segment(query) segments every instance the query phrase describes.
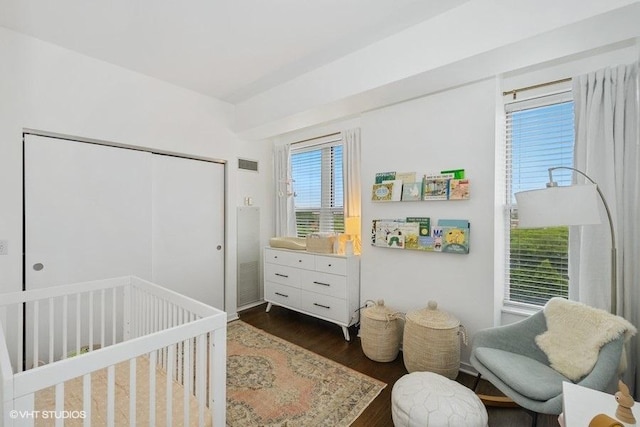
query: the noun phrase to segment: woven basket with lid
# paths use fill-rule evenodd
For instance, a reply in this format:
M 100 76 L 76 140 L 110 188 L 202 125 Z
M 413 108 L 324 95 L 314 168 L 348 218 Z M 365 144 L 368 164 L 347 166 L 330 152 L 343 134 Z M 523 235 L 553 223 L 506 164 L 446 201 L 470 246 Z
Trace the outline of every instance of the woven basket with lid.
M 376 302 L 368 301 L 366 308 L 362 310 L 360 335 L 363 352 L 369 358 L 378 362 L 389 362 L 395 360 L 399 351 L 400 338 L 402 334 L 401 326 L 398 320 L 402 315 L 383 305 L 385 300 L 379 300 Z
M 416 371 L 428 371 L 437 373 L 451 379 L 455 379 L 458 375 L 460 363 L 460 335 L 466 345 L 466 336 L 464 328 L 456 318 L 447 312 L 438 309 L 436 301 L 429 301 L 427 308 L 407 313 L 405 323 L 403 338 L 403 357 L 405 366 L 409 373 Z

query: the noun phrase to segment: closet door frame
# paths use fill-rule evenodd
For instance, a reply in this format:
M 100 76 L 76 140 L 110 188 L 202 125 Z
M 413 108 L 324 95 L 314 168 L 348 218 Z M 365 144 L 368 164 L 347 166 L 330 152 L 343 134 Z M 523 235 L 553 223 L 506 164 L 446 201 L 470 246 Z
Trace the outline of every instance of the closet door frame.
M 131 150 L 146 152 L 159 155 L 168 156 L 184 159 L 195 160 L 219 164 L 223 167 L 222 198 L 223 223 L 221 232 L 223 256 L 222 264 L 223 268 L 222 274 L 223 286 L 223 309 L 227 309 L 227 297 L 228 287 L 226 274 L 227 266 L 227 255 L 228 243 L 227 228 L 228 224 L 227 205 L 228 173 L 228 162 L 224 160 L 220 159 L 198 156 L 187 155 L 175 152 L 160 150 L 151 148 L 81 137 L 25 128 L 23 131 L 22 149 L 23 147 L 22 166 L 22 193 L 23 212 L 22 231 L 23 236 L 22 239 L 23 255 L 22 266 L 22 289 L 27 290 L 27 276 L 26 271 L 27 267 L 26 226 L 26 190 L 25 186 L 26 162 L 25 149 L 26 139 L 28 135 L 53 138 L 83 143 L 94 144 L 109 147 Z

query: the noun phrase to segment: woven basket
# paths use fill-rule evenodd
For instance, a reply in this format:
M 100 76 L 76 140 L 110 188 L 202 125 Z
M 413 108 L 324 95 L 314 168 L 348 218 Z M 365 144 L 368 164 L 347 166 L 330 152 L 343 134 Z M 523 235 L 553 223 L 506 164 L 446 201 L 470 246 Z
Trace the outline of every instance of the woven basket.
M 399 352 L 399 348 L 401 333 L 401 326 L 398 320 L 402 315 L 394 311 L 385 306 L 383 300 L 378 300 L 377 302 L 367 301 L 367 308 L 362 310 L 361 326 L 360 331 L 361 343 L 364 354 L 370 359 L 379 362 L 389 362 L 395 360 Z
M 334 252 L 334 243 L 336 239 L 336 236 L 332 234 L 320 233 L 312 233 L 306 236 L 306 249 L 308 252 L 321 253 L 329 254 Z
M 416 371 L 428 371 L 437 373 L 451 379 L 455 379 L 458 375 L 460 363 L 460 335 L 466 346 L 466 334 L 464 328 L 456 318 L 448 313 L 437 309 L 437 302 L 429 301 L 427 308 L 406 314 L 403 338 L 403 357 L 405 366 L 409 373 Z

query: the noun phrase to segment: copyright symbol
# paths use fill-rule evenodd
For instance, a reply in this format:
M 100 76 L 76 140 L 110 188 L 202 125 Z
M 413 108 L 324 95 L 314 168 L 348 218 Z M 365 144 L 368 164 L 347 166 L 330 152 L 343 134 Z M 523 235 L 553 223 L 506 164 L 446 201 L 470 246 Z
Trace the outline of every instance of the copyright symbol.
M 11 410 L 9 416 L 11 417 L 9 418 L 16 419 L 18 416 L 18 411 L 16 410 Z

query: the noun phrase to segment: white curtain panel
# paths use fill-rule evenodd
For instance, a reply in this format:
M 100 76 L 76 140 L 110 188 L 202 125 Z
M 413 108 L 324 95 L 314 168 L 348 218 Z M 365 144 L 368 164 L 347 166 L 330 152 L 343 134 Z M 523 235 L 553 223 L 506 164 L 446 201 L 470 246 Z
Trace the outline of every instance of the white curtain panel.
M 361 217 L 361 152 L 360 129 L 358 128 L 342 131 L 343 149 L 343 168 L 345 200 L 345 217 Z
M 618 287 L 617 312 L 638 327 L 640 323 L 640 233 L 638 217 L 640 210 L 640 195 L 639 104 L 638 63 L 603 69 L 574 78 L 573 88 L 576 124 L 575 167 L 593 178 L 601 189 L 610 208 L 616 232 Z M 603 224 L 572 229 L 570 245 L 570 298 L 608 311 L 610 307 L 610 234 L 604 208 L 600 207 Z M 640 353 L 637 336 L 629 349 L 628 359 L 630 363 L 624 378 L 625 382 L 635 389 L 636 401 L 640 390 L 640 373 L 637 366 L 637 358 Z
M 341 135 L 343 143 L 343 166 L 344 188 L 345 220 L 346 233 L 354 235 L 354 249 L 356 254 L 360 254 L 361 250 L 361 141 L 359 128 L 341 131 Z
M 297 236 L 296 230 L 295 209 L 293 195 L 293 183 L 291 179 L 291 171 L 290 144 L 274 146 L 274 172 L 275 194 L 275 232 L 277 237 Z

